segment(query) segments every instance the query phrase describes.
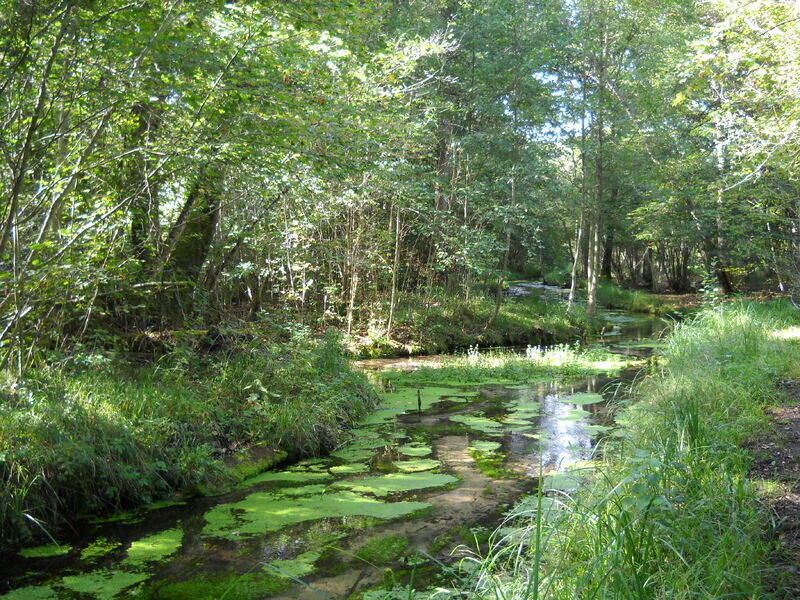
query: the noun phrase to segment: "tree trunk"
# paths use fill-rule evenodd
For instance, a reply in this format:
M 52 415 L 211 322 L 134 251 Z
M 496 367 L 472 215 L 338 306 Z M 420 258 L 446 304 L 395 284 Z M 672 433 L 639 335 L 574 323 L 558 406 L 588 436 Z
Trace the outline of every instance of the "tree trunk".
M 389 338 L 392 328 L 396 302 L 397 283 L 399 264 L 400 251 L 401 229 L 400 208 L 396 208 L 395 227 L 395 243 L 391 285 L 390 304 L 386 335 Z
M 202 168 L 189 192 L 183 209 L 171 232 L 173 240 L 172 249 L 164 265 L 162 276 L 163 281 L 175 284 L 176 292 L 172 295 L 173 301 L 169 317 L 172 321 L 181 313 L 185 314 L 192 298 L 192 292 L 198 281 L 203 266 L 211 249 L 220 212 L 224 172 L 219 165 L 207 165 Z

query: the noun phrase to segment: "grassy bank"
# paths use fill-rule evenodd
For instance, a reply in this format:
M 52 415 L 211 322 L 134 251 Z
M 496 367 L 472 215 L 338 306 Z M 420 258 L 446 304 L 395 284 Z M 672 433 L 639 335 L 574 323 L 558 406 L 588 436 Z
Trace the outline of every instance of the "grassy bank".
M 343 428 L 364 415 L 376 399 L 364 376 L 351 370 L 335 336 L 318 341 L 303 338 L 270 347 L 261 342 L 241 344 L 222 353 L 199 353 L 180 346 L 155 362 L 141 365 L 95 356 L 85 356 L 33 370 L 22 380 L 4 379 L 0 401 L 0 545 L 18 544 L 44 529 L 51 530 L 77 514 L 100 514 L 157 500 L 178 491 L 188 495 L 222 488 L 281 457 L 318 454 L 338 445 Z M 246 452 L 256 446 L 262 452 Z M 263 459 L 253 463 L 253 454 Z
M 349 346 L 354 355 L 364 358 L 432 354 L 464 349 L 477 344 L 483 347 L 500 346 L 520 346 L 571 342 L 584 336 L 591 328 L 582 310 L 578 308 L 568 315 L 564 303 L 540 301 L 536 296 L 505 299 L 494 319 L 495 307 L 494 299 L 481 297 L 468 300 L 447 298 L 431 301 L 421 297 L 406 296 L 397 308 L 391 332 L 387 335 L 388 307 L 383 305 L 373 307 L 372 316 L 364 327 L 349 339 Z
M 612 374 L 625 368 L 643 364 L 642 360 L 629 356 L 614 354 L 603 348 L 584 348 L 576 344 L 555 346 L 546 348 L 529 346 L 523 354 L 502 350 L 479 352 L 475 347 L 462 355 L 445 359 L 435 364 L 423 366 L 411 372 L 387 372 L 382 375 L 383 380 L 390 383 L 406 385 L 424 384 L 457 385 L 496 383 L 528 383 L 533 381 L 577 378 L 604 373 Z
M 489 553 L 468 561 L 468 568 L 461 571 L 457 591 L 477 598 L 564 599 L 746 598 L 763 597 L 760 584 L 770 546 L 770 522 L 759 502 L 761 483 L 747 479 L 752 458 L 742 444 L 766 424 L 764 409 L 776 399 L 775 382 L 780 376 L 799 376 L 800 344 L 779 332 L 800 321 L 797 311 L 785 302 L 768 304 L 738 303 L 706 310 L 689 322 L 679 325 L 669 339 L 659 369 L 641 385 L 635 402 L 619 407 L 616 432 L 608 437 L 594 466 L 574 473 L 585 481 L 577 491 L 547 491 L 547 478 L 542 492 L 522 502 L 494 535 Z M 417 591 L 417 597 L 431 595 Z
M 535 598 L 708 598 L 753 597 L 758 595 L 767 546 L 764 535 L 770 526 L 759 507 L 757 487 L 746 478 L 751 458 L 741 444 L 764 423 L 764 404 L 773 400 L 775 377 L 796 370 L 800 349 L 773 333 L 798 317 L 787 304 L 765 306 L 738 304 L 707 311 L 689 323 L 678 327 L 669 339 L 661 371 L 648 379 L 641 389 L 638 401 L 618 413 L 619 435 L 607 443 L 603 463 L 575 495 L 549 494 L 528 502 L 528 516 L 514 521 L 513 536 L 497 539 L 491 555 L 481 562 L 482 578 L 471 590 L 478 595 Z
M 682 313 L 684 308 L 681 303 L 675 300 L 676 296 L 661 296 L 641 290 L 634 290 L 622 288 L 608 280 L 601 280 L 598 284 L 597 298 L 598 304 L 607 308 L 625 310 L 662 316 Z

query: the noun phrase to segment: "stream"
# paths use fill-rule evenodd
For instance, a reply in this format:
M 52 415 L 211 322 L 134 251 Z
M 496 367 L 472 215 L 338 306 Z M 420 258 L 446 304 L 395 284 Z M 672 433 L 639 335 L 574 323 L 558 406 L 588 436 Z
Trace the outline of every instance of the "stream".
M 437 582 L 432 557 L 445 561 L 461 556 L 498 526 L 516 501 L 536 488 L 543 474 L 560 474 L 569 487 L 569 471 L 591 457 L 596 440 L 608 430 L 606 401 L 588 404 L 568 400 L 577 393 L 602 393 L 608 399 L 613 382 L 629 380 L 636 372 L 626 372 L 615 378 L 594 376 L 568 382 L 542 381 L 520 385 L 402 388 L 382 394 L 383 403 L 355 429 L 352 442 L 325 458 L 305 460 L 285 469 L 260 473 L 225 495 L 157 505 L 88 525 L 83 533 L 74 533 L 71 546 L 50 545 L 29 550 L 0 564 L 3 585 L 13 589 L 0 598 L 14 600 L 145 598 L 161 599 L 240 598 L 344 598 L 380 583 L 407 582 L 412 571 L 417 585 Z M 595 341 L 621 353 L 644 356 L 652 351 L 653 341 L 668 324 L 661 319 L 604 310 L 603 317 L 614 325 Z M 447 357 L 365 360 L 359 366 L 371 370 L 411 368 Z M 512 285 L 509 296 L 535 293 L 557 302 L 562 290 L 541 284 Z

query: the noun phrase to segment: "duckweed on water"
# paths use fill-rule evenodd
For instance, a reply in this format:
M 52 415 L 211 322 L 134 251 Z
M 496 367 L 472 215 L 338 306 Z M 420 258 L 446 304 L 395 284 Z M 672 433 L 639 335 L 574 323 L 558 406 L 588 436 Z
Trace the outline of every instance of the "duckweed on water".
M 455 484 L 460 480 L 450 475 L 425 472 L 417 473 L 393 473 L 385 475 L 340 482 L 335 485 L 342 487 L 347 487 L 357 492 L 370 493 L 379 497 L 384 497 L 396 493 L 446 486 Z
M 323 484 L 314 484 L 300 487 L 284 488 L 280 490 L 281 494 L 289 496 L 305 496 L 323 494 L 328 488 L 328 486 Z
M 110 554 L 120 548 L 122 544 L 118 541 L 110 540 L 104 537 L 99 537 L 81 551 L 81 560 L 92 560 Z
M 591 424 L 586 426 L 586 430 L 591 436 L 604 434 L 610 432 L 613 428 L 608 426 L 598 425 L 593 425 Z
M 105 570 L 99 570 L 90 573 L 63 577 L 61 586 L 81 594 L 91 594 L 95 600 L 109 600 L 124 590 L 145 580 L 150 576 L 146 573 Z
M 233 575 L 218 577 L 201 577 L 194 579 L 162 585 L 148 590 L 141 596 L 146 600 L 256 600 L 279 593 L 289 585 L 289 579 L 265 572 L 263 573 L 250 573 L 243 575 Z
M 397 447 L 397 451 L 402 454 L 407 456 L 422 457 L 430 455 L 432 453 L 432 449 L 429 445 L 419 444 L 408 444 L 401 446 Z
M 569 411 L 568 415 L 559 419 L 561 421 L 582 421 L 591 416 L 590 412 L 580 409 L 573 409 Z
M 146 510 L 158 510 L 170 507 L 186 505 L 188 503 L 184 501 L 172 500 L 162 500 L 144 506 L 143 508 Z
M 361 546 L 355 553 L 355 557 L 369 564 L 379 566 L 398 560 L 404 553 L 409 543 L 408 538 L 402 535 L 392 535 L 383 537 L 372 539 Z
M 262 483 L 269 482 L 310 483 L 329 480 L 333 477 L 326 472 L 294 471 L 278 471 L 274 472 L 265 472 L 247 480 L 241 482 L 237 487 L 241 489 L 245 489 Z
M 128 550 L 127 558 L 120 564 L 124 566 L 138 568 L 149 562 L 158 562 L 177 551 L 181 546 L 183 538 L 183 530 L 179 528 L 172 528 L 133 542 Z
M 332 517 L 361 516 L 369 516 L 381 519 L 391 519 L 406 516 L 431 506 L 422 502 L 403 502 L 387 503 L 348 491 L 341 491 L 317 496 L 290 498 L 276 494 L 264 492 L 255 493 L 238 502 L 217 506 L 205 514 L 207 524 L 203 531 L 203 535 L 215 537 L 235 537 L 239 535 L 254 535 L 279 530 L 287 526 L 302 522 Z
M 579 405 L 588 405 L 603 402 L 604 398 L 600 394 L 594 393 L 578 393 L 570 396 L 558 399 L 562 402 Z
M 415 412 L 420 408 L 425 411 L 445 397 L 451 400 L 457 400 L 477 396 L 479 392 L 471 391 L 465 391 L 451 387 L 433 387 L 427 386 L 418 388 L 404 388 L 398 391 L 383 394 L 381 407 L 361 421 L 361 425 L 378 425 L 393 421 L 398 416 L 407 412 Z
M 33 586 L 17 589 L 0 596 L 4 600 L 55 600 L 57 597 L 55 590 L 49 585 L 45 585 L 43 586 Z
M 295 559 L 289 560 L 276 560 L 269 563 L 265 568 L 269 571 L 274 571 L 277 575 L 291 579 L 295 578 L 298 579 L 306 576 L 310 574 L 314 571 L 314 564 L 320 557 L 323 551 L 319 550 L 313 550 L 298 555 Z
M 416 411 L 418 408 L 418 391 L 422 409 L 426 410 L 444 398 L 464 398 L 473 397 L 478 395 L 478 391 L 466 391 L 453 387 L 441 387 L 428 386 L 418 388 L 414 387 L 410 387 L 382 395 L 382 408 L 401 408 L 411 411 Z
M 345 461 L 354 463 L 367 460 L 372 457 L 375 451 L 371 449 L 367 449 L 356 447 L 348 447 L 331 453 L 331 456 L 338 458 Z
M 28 558 L 46 558 L 58 556 L 66 554 L 70 552 L 72 548 L 68 545 L 50 544 L 49 545 L 45 545 L 23 549 L 19 551 L 19 555 Z
M 454 415 L 449 417 L 450 420 L 467 426 L 474 430 L 479 431 L 487 435 L 494 436 L 502 435 L 502 425 L 498 422 L 488 418 L 474 415 Z
M 500 442 L 479 440 L 475 440 L 470 444 L 471 448 L 478 452 L 484 452 L 482 453 L 493 452 L 499 450 L 501 446 Z
M 393 464 L 396 468 L 402 472 L 415 472 L 426 471 L 441 467 L 442 462 L 432 459 L 420 459 L 416 460 L 394 461 Z
M 341 465 L 332 467 L 328 470 L 332 473 L 339 474 L 357 474 L 364 473 L 368 471 L 368 466 L 363 463 L 352 463 L 350 464 Z
M 469 453 L 473 458 L 478 469 L 483 475 L 493 479 L 516 478 L 517 474 L 505 468 L 505 456 L 495 450 L 480 450 L 474 444 L 468 449 Z M 491 444 L 491 442 L 484 442 L 484 444 Z

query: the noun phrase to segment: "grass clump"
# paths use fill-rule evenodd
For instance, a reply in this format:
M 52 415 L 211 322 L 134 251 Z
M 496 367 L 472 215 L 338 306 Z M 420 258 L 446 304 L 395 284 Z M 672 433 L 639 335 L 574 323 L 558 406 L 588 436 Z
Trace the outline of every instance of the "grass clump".
M 7 374 L 0 384 L 0 544 L 12 546 L 28 541 L 41 527 L 51 530 L 68 515 L 105 513 L 150 502 L 178 491 L 189 495 L 227 486 L 237 478 L 251 473 L 246 469 L 228 470 L 221 459 L 235 453 L 230 449 L 259 445 L 277 447 L 294 457 L 323 453 L 340 444 L 344 428 L 360 419 L 378 400 L 363 374 L 353 371 L 333 335 L 318 342 L 307 338 L 268 347 L 258 342 L 247 343 L 220 354 L 201 354 L 181 348 L 155 362 L 138 365 L 112 359 L 76 360 L 43 366 L 16 381 Z
M 675 327 L 656 371 L 639 386 L 637 399 L 617 412 L 618 435 L 605 442 L 602 460 L 576 491 L 561 491 L 576 485 L 543 487 L 511 512 L 508 521 L 492 535 L 489 551 L 473 557 L 455 591 L 478 598 L 573 600 L 619 598 L 634 599 L 754 598 L 761 594 L 760 574 L 767 568 L 769 519 L 760 508 L 758 486 L 747 479 L 751 458 L 741 444 L 766 423 L 764 408 L 773 398 L 774 382 L 779 376 L 796 373 L 800 346 L 775 332 L 800 322 L 800 314 L 780 302 L 767 305 L 740 302 L 705 310 L 695 318 Z

